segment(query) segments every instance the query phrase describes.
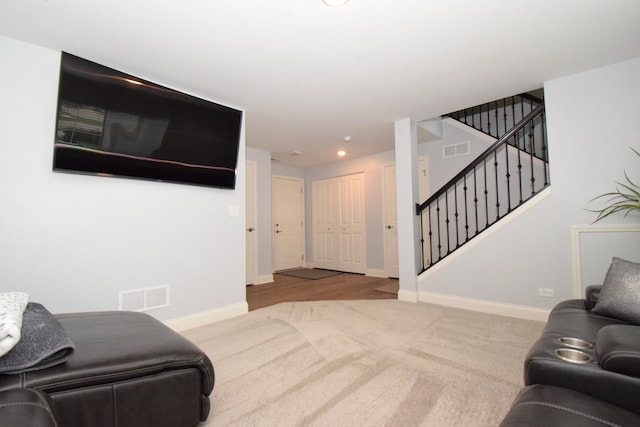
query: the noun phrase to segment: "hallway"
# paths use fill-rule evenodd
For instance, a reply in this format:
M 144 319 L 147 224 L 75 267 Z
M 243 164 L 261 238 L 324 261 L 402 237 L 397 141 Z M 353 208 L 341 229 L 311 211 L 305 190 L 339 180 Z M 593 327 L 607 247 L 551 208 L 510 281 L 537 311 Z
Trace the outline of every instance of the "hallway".
M 398 279 L 382 278 L 346 273 L 326 278 L 314 280 L 297 278 L 274 273 L 274 282 L 260 285 L 247 285 L 246 290 L 246 298 L 250 311 L 282 302 L 301 301 L 339 300 L 390 299 L 397 299 Z

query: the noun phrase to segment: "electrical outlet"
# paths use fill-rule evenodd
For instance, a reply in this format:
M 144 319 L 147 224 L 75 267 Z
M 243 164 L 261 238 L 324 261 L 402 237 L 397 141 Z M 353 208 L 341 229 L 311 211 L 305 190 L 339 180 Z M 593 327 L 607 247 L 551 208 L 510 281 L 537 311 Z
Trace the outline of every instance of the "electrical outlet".
M 538 291 L 539 296 L 544 297 L 548 297 L 553 298 L 554 296 L 554 289 L 548 288 L 539 288 Z

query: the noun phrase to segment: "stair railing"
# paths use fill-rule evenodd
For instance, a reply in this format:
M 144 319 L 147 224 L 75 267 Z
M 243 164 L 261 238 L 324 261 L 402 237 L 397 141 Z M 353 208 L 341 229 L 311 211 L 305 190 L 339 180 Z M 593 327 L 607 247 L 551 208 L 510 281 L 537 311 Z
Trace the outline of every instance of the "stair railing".
M 498 100 L 489 102 L 481 105 L 463 109 L 447 114 L 447 116 L 459 121 L 494 138 L 498 139 L 511 129 L 523 118 L 530 112 L 539 105 L 543 103 L 543 100 L 527 93 L 523 93 Z
M 550 185 L 547 152 L 544 103 L 540 103 L 494 143 L 439 190 L 421 204 L 416 204 L 416 214 L 420 216 L 420 248 L 422 255 L 422 263 L 420 273 L 437 263 L 544 189 Z

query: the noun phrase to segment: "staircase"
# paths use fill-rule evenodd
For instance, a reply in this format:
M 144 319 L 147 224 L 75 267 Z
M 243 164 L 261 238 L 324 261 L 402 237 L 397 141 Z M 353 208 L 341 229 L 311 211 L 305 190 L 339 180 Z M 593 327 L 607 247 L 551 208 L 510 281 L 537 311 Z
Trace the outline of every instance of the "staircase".
M 543 100 L 528 94 L 522 94 L 451 113 L 448 116 L 496 139 L 494 143 L 439 190 L 421 204 L 416 205 L 416 212 L 420 217 L 420 234 L 419 238 L 422 262 L 420 273 L 425 271 L 484 231 L 550 185 L 547 151 L 545 113 Z

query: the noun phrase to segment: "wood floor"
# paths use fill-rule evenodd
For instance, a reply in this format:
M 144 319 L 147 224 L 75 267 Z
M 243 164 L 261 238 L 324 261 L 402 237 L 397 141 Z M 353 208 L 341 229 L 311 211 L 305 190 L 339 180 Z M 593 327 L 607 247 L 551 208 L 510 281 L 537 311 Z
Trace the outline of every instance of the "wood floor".
M 384 299 L 397 299 L 398 279 L 382 278 L 346 273 L 326 278 L 314 280 L 291 277 L 275 273 L 274 282 L 260 285 L 249 285 L 246 289 L 246 295 L 249 311 L 283 302 L 300 301 L 339 300 Z M 395 288 L 396 293 L 392 293 Z

